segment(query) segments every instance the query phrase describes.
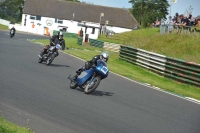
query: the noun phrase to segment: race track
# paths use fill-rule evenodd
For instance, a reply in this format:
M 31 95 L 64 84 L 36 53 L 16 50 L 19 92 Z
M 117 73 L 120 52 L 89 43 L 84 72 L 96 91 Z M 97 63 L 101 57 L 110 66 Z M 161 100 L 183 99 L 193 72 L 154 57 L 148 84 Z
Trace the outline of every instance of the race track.
M 200 133 L 200 105 L 192 102 L 151 88 L 131 81 L 111 73 L 108 78 L 102 81 L 96 91 L 89 95 L 84 94 L 80 89 L 71 90 L 69 87 L 70 82 L 67 78 L 69 74 L 74 74 L 77 69 L 85 63 L 81 60 L 67 54 L 60 52 L 60 54 L 49 67 L 44 64 L 39 64 L 37 55 L 43 47 L 39 44 L 30 43 L 27 39 L 46 39 L 49 37 L 18 33 L 14 38 L 9 38 L 8 31 L 0 31 L 0 116 L 2 116 L 7 120 L 22 126 L 28 127 L 38 133 Z

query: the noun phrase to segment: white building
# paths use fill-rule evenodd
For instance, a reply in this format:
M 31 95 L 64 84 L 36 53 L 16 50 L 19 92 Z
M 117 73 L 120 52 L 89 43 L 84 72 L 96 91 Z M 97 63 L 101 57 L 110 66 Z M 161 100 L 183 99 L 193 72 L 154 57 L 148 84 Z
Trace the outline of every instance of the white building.
M 26 0 L 24 6 L 21 26 L 22 26 L 23 31 L 30 32 L 38 34 L 46 34 L 46 29 L 49 29 L 50 34 L 52 34 L 53 30 L 58 30 L 64 28 L 68 32 L 77 34 L 80 29 L 83 29 L 84 33 L 89 34 L 89 38 L 96 39 L 98 38 L 99 31 L 99 27 L 106 25 L 107 29 L 114 31 L 115 33 L 119 33 L 123 32 L 130 31 L 138 24 L 134 17 L 132 15 L 127 9 L 117 8 L 87 4 L 58 0 Z

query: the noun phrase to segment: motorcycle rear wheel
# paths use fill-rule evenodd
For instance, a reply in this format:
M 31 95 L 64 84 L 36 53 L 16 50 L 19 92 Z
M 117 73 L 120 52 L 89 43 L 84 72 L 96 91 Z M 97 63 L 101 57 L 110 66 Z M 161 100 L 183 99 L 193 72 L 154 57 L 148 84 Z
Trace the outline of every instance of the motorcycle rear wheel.
M 85 89 L 84 90 L 85 95 L 86 94 L 90 94 L 91 93 L 97 88 L 100 83 L 101 79 L 101 77 L 97 76 L 99 77 L 95 77 L 92 82 L 91 84 L 86 85 Z M 91 86 L 89 85 L 94 84 Z

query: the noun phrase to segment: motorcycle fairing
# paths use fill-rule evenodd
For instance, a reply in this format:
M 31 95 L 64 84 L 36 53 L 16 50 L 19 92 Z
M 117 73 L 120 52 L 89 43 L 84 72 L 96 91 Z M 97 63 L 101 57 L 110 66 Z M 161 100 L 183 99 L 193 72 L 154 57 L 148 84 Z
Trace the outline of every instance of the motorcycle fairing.
M 76 81 L 79 86 L 83 85 L 88 79 L 89 78 L 93 75 L 94 71 L 94 68 L 90 68 L 90 69 L 82 72 L 81 75 L 79 75 Z

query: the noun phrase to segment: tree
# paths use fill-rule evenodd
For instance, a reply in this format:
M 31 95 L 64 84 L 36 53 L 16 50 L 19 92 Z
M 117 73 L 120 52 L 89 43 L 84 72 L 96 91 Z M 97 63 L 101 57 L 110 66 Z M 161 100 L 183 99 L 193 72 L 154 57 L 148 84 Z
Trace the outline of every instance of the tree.
M 142 27 L 146 27 L 150 24 L 154 22 L 155 22 L 156 19 L 160 20 L 164 18 L 166 19 L 166 15 L 168 15 L 168 10 L 169 4 L 167 0 L 131 0 L 128 2 L 132 4 L 132 10 L 131 10 L 133 15 Z
M 22 13 L 24 2 L 24 0 L 6 0 L 0 3 L 1 16 L 0 17 L 11 21 L 18 22 L 16 21 L 21 20 Z

